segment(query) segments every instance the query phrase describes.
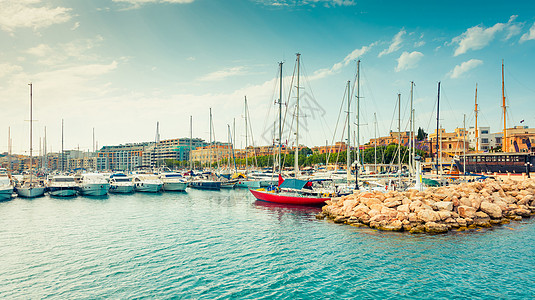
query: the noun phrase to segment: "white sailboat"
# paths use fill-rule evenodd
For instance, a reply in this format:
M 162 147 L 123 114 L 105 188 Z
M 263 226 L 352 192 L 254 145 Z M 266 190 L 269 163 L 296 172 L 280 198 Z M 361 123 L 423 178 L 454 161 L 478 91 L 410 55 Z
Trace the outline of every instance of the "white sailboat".
M 32 133 L 33 128 L 32 93 L 32 83 L 29 83 L 30 89 L 30 143 L 29 147 L 30 151 L 30 167 L 29 176 L 24 178 L 19 184 L 16 188 L 17 194 L 22 197 L 31 198 L 43 196 L 45 192 L 45 187 L 41 181 L 34 177 L 33 172 L 33 152 Z

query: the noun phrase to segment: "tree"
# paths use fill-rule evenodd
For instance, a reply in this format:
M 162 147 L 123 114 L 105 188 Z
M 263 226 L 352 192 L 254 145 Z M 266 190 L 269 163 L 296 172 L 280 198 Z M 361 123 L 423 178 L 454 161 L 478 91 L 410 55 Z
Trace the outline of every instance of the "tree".
M 427 139 L 428 134 L 420 127 L 419 126 L 417 136 L 417 140 L 422 141 L 426 139 Z

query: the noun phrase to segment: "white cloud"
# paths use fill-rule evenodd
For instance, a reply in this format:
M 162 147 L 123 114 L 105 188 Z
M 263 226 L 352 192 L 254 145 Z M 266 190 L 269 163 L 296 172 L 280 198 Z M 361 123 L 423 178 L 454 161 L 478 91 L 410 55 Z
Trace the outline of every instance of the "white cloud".
M 405 51 L 401 55 L 397 60 L 398 64 L 394 71 L 398 72 L 404 70 L 415 68 L 417 67 L 417 64 L 424 55 L 420 52 L 416 51 L 410 53 Z
M 155 4 L 167 3 L 172 4 L 186 4 L 194 2 L 194 0 L 113 0 L 113 2 L 124 3 L 130 4 L 134 8 L 139 8 L 141 5 L 146 4 L 154 3 Z
M 457 56 L 463 54 L 470 50 L 478 50 L 485 47 L 495 38 L 496 34 L 503 31 L 507 31 L 506 40 L 519 32 L 518 24 L 514 23 L 517 16 L 513 14 L 507 23 L 497 23 L 491 27 L 487 28 L 483 26 L 479 25 L 469 28 L 462 34 L 452 39 L 452 44 L 459 44 L 453 56 Z
M 520 42 L 523 42 L 529 40 L 535 40 L 535 22 L 531 27 L 528 32 L 522 35 L 520 39 Z
M 2 7 L 0 10 L 0 28 L 5 31 L 12 32 L 17 28 L 30 28 L 37 29 L 50 26 L 50 25 L 62 23 L 69 21 L 72 17 L 70 13 L 71 9 L 63 7 L 55 7 L 43 6 L 40 0 L 22 0 L 16 1 L 0 0 L 0 6 Z
M 337 72 L 341 69 L 349 64 L 369 51 L 373 47 L 378 43 L 376 42 L 366 46 L 362 47 L 354 50 L 350 53 L 340 62 L 335 63 L 331 68 L 320 69 L 314 72 L 312 76 L 309 77 L 309 80 L 321 79 Z
M 7 63 L 0 63 L 0 78 L 12 73 L 22 71 L 22 67 L 18 66 L 19 65 L 14 65 Z
M 242 75 L 246 74 L 245 69 L 245 67 L 241 66 L 229 68 L 226 69 L 213 72 L 201 77 L 199 80 L 202 81 L 219 81 L 229 77 L 235 76 Z
M 459 65 L 455 66 L 453 70 L 450 73 L 450 78 L 454 79 L 459 77 L 463 74 L 472 69 L 484 63 L 483 62 L 482 60 L 475 59 L 471 59 L 468 61 L 464 62 Z
M 427 43 L 424 41 L 417 41 L 419 42 L 415 42 L 414 47 L 417 47 L 415 48 L 423 46 Z
M 356 0 L 297 0 L 299 1 L 293 0 L 256 0 L 256 2 L 260 3 L 267 6 L 281 7 L 300 6 L 311 6 L 322 5 L 326 7 L 347 6 L 352 6 L 356 5 Z
M 401 48 L 401 44 L 403 41 L 402 36 L 407 32 L 403 29 L 395 35 L 390 45 L 387 49 L 385 49 L 379 53 L 378 57 L 383 57 L 381 56 L 386 55 L 394 52 L 400 49 Z
M 39 57 L 43 57 L 49 55 L 52 51 L 51 47 L 47 45 L 43 44 L 39 44 L 38 46 L 31 48 L 26 51 L 28 53 Z
M 52 65 L 64 62 L 65 61 L 70 58 L 74 58 L 78 61 L 87 59 L 91 60 L 96 59 L 93 54 L 88 54 L 91 49 L 100 44 L 104 39 L 100 36 L 96 36 L 95 38 L 87 39 L 79 39 L 68 43 L 60 44 L 54 47 L 40 43 L 38 46 L 26 50 L 26 53 L 39 57 L 38 63 L 45 65 Z
M 72 28 L 71 29 L 71 30 L 75 30 L 80 26 L 80 22 L 75 22 Z

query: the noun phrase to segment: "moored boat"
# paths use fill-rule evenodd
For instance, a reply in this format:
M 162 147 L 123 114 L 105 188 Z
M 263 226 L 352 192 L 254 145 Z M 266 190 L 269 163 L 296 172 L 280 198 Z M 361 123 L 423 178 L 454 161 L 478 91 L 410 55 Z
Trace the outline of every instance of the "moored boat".
M 76 195 L 78 191 L 78 186 L 75 181 L 74 176 L 56 175 L 49 177 L 47 188 L 50 195 L 58 197 L 71 197 Z
M 107 181 L 101 174 L 96 174 L 88 173 L 86 174 L 80 174 L 75 176 L 75 179 L 79 185 L 79 190 L 82 195 L 95 196 L 102 196 L 107 194 L 110 188 L 110 184 Z
M 8 200 L 12 198 L 13 190 L 13 185 L 6 170 L 7 169 L 1 168 L 0 171 L 0 201 Z
M 163 187 L 163 183 L 156 175 L 148 174 L 135 174 L 133 178 L 135 192 L 152 192 L 156 193 L 161 191 Z
M 332 197 L 337 196 L 332 180 L 313 180 L 309 181 L 296 179 L 287 179 L 283 181 L 281 177 L 281 183 L 278 187 L 269 189 L 250 189 L 250 191 L 257 200 L 265 201 L 282 204 L 303 205 L 321 205 L 323 204 Z
M 158 176 L 163 183 L 163 190 L 166 191 L 180 191 L 182 192 L 186 190 L 187 184 L 186 180 L 184 178 L 181 174 L 177 173 L 162 173 Z
M 24 178 L 15 188 L 16 191 L 18 196 L 26 198 L 33 198 L 43 196 L 45 192 L 46 188 L 44 184 L 40 181 L 35 178 Z
M 127 174 L 121 173 L 111 174 L 109 181 L 110 185 L 109 193 L 130 193 L 134 192 L 134 185 L 132 181 L 132 177 L 125 175 Z

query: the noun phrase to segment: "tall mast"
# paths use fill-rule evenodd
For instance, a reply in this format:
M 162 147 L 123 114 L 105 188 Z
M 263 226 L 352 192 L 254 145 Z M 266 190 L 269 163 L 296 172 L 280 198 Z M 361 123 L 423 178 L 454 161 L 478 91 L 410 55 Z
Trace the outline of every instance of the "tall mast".
M 502 97 L 503 117 L 503 125 L 504 123 L 503 132 L 503 144 L 502 151 L 504 152 L 508 152 L 507 136 L 506 123 L 506 106 L 504 90 L 504 67 L 503 58 L 502 60 Z
M 43 168 L 46 169 L 48 168 L 47 148 L 47 136 L 46 125 L 44 128 L 44 133 L 43 150 L 44 150 L 43 155 Z
M 347 184 L 349 185 L 350 176 L 351 172 L 350 167 L 350 153 L 351 145 L 350 147 L 351 134 L 351 130 L 350 123 L 351 125 L 350 112 L 351 93 L 350 90 L 350 82 L 348 79 L 347 86 L 347 128 L 347 135 L 348 133 L 347 142 L 346 158 L 347 176 Z
M 64 156 L 64 119 L 62 119 L 62 134 L 61 151 L 61 168 L 64 173 L 65 169 L 64 163 L 65 165 Z
M 356 143 L 357 149 L 356 148 L 357 157 L 357 162 L 356 169 L 358 170 L 359 166 L 360 162 L 360 58 L 357 62 L 357 94 L 356 98 L 357 102 L 356 112 L 357 122 L 356 121 L 357 131 Z M 358 176 L 358 172 L 357 170 L 356 175 L 357 176 Z M 358 183 L 357 186 L 358 188 Z
M 463 151 L 463 173 L 466 173 L 466 114 L 463 114 Z
M 411 92 L 410 98 L 411 96 L 410 103 L 410 153 L 411 153 L 409 161 L 410 167 L 411 172 L 413 173 L 414 171 L 414 161 L 415 153 L 414 124 L 414 120 L 413 99 L 413 91 L 414 83 L 415 82 L 411 81 L 411 89 L 410 94 Z
M 436 121 L 437 119 L 436 126 L 436 145 L 437 157 L 436 164 L 437 176 L 439 173 L 439 154 L 440 156 L 439 149 L 439 117 L 440 91 L 440 82 L 438 82 L 437 104 L 437 114 Z
M 12 171 L 11 160 L 11 154 L 12 144 L 11 140 L 10 127 L 8 127 L 8 165 L 9 171 Z
M 32 93 L 32 87 L 33 87 L 32 83 L 29 83 L 30 89 L 30 142 L 29 146 L 30 154 L 30 187 L 34 184 L 32 183 L 33 171 L 33 152 L 32 154 L 33 148 L 33 141 L 32 137 L 33 131 L 33 112 L 32 108 L 33 104 Z
M 358 177 L 360 160 L 360 58 L 357 62 L 357 84 L 356 107 L 356 114 L 357 122 L 356 120 L 357 133 L 356 140 L 355 144 L 357 149 L 356 150 L 357 158 L 355 168 L 355 189 L 359 189 L 358 181 Z
M 295 149 L 294 160 L 295 178 L 298 178 L 299 168 L 298 162 L 299 146 L 299 103 L 300 85 L 299 87 L 300 81 L 300 53 L 296 53 L 297 59 L 297 92 L 296 97 L 297 95 L 296 106 L 296 140 Z
M 282 155 L 282 105 L 283 83 L 283 62 L 280 62 L 279 65 L 280 69 L 279 96 L 279 139 L 278 160 L 278 171 L 280 175 L 282 172 L 282 159 L 281 161 Z
M 374 172 L 377 173 L 377 122 L 376 113 L 374 113 L 374 140 L 375 138 L 374 145 Z
M 95 129 L 93 126 L 93 133 L 92 131 L 93 135 L 92 133 L 93 142 L 92 144 L 93 148 L 93 152 L 95 152 Z
M 401 115 L 400 113 L 401 109 L 401 95 L 402 94 L 398 93 L 398 169 L 399 173 L 398 180 L 398 187 L 401 187 L 401 175 L 402 171 L 401 154 Z
M 247 106 L 247 99 L 245 95 L 245 113 L 244 111 L 245 117 L 245 159 L 246 157 L 245 164 L 245 174 L 247 174 L 248 162 L 248 131 Z
M 192 117 L 190 114 L 190 132 L 189 149 L 189 162 L 190 170 L 193 170 L 192 161 L 193 163 L 192 156 Z
M 212 153 L 211 155 L 212 149 L 212 112 L 210 107 L 209 112 L 210 110 L 209 131 L 209 164 L 208 169 L 210 170 L 212 166 Z
M 475 132 L 476 146 L 475 151 L 476 149 L 476 153 L 479 152 L 479 139 L 478 120 L 478 113 L 477 94 L 477 84 L 476 82 L 475 97 Z

